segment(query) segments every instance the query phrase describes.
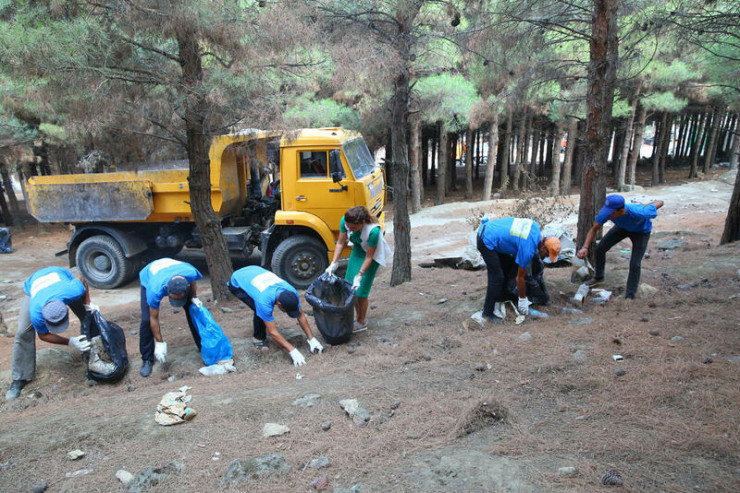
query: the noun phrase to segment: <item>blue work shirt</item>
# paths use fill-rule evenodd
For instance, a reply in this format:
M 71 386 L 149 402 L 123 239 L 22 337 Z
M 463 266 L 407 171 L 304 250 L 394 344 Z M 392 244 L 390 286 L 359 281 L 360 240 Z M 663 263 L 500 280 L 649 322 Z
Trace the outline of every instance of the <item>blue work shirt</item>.
M 515 256 L 516 264 L 526 270 L 538 250 L 538 246 L 541 240 L 541 231 L 539 225 L 531 219 L 508 217 L 490 221 L 486 217 L 479 228 L 478 233 L 486 247 L 496 252 Z
M 59 267 L 47 267 L 37 271 L 26 280 L 24 286 L 24 291 L 30 298 L 29 308 L 31 323 L 38 334 L 45 334 L 49 332 L 42 314 L 42 309 L 49 301 L 60 300 L 66 305 L 83 297 L 86 290 L 85 286 L 81 280 L 75 278 L 69 270 Z
M 637 233 L 646 233 L 652 231 L 652 223 L 651 219 L 657 217 L 657 207 L 653 204 L 649 205 L 629 204 L 625 204 L 625 208 L 626 212 L 624 216 L 611 220 L 607 214 L 598 214 L 595 219 L 596 222 L 602 225 L 609 220 L 621 228 L 627 231 Z
M 265 322 L 270 322 L 274 321 L 273 311 L 278 296 L 284 291 L 292 291 L 299 299 L 298 307 L 300 310 L 300 299 L 295 288 L 271 272 L 258 266 L 248 266 L 234 272 L 230 281 L 231 286 L 242 289 L 254 300 L 256 315 Z
M 150 263 L 141 270 L 139 276 L 141 286 L 146 289 L 147 304 L 151 308 L 158 310 L 162 299 L 169 294 L 167 290 L 167 285 L 171 278 L 175 276 L 181 276 L 185 278 L 189 284 L 202 278 L 202 274 L 194 267 L 188 263 L 168 258 L 161 258 Z

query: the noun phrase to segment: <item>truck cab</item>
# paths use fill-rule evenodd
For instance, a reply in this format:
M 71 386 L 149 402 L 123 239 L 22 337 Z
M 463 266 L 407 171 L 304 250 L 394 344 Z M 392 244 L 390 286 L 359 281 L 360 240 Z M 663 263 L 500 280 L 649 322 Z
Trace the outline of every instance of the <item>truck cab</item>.
M 381 169 L 376 166 L 361 134 L 337 128 L 323 128 L 280 132 L 248 131 L 214 137 L 209 151 L 211 172 L 211 202 L 222 223 L 222 231 L 231 252 L 249 256 L 255 248 L 260 251 L 262 264 L 299 289 L 304 289 L 325 270 L 333 254 L 341 216 L 351 206 L 364 205 L 384 224 L 384 183 Z M 182 247 L 197 248 L 202 246 L 189 205 L 188 162 L 138 164 L 134 170 L 111 173 L 41 176 L 29 178 L 27 208 L 40 222 L 60 222 L 74 224 L 75 230 L 68 244 L 70 266 L 77 265 L 90 284 L 99 288 L 115 288 L 132 280 L 144 264 L 154 258 L 175 255 Z

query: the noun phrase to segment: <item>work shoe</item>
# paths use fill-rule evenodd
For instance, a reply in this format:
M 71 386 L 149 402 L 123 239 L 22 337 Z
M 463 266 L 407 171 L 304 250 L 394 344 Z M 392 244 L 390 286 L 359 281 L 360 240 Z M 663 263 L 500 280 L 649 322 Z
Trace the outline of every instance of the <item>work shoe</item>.
M 504 323 L 504 319 L 494 315 L 490 315 L 492 316 L 483 316 L 484 319 L 490 323 L 497 324 L 502 324 Z
M 11 400 L 15 399 L 19 396 L 22 389 L 29 381 L 24 380 L 13 380 L 10 387 L 5 395 L 5 400 Z
M 589 288 L 593 288 L 599 286 L 604 282 L 604 278 L 592 278 L 584 282 Z
M 506 318 L 506 312 L 505 303 L 503 302 L 495 302 L 493 314 L 494 316 L 503 320 Z
M 153 362 L 148 360 L 144 360 L 142 366 L 140 370 L 140 375 L 143 377 L 148 377 L 152 372 Z

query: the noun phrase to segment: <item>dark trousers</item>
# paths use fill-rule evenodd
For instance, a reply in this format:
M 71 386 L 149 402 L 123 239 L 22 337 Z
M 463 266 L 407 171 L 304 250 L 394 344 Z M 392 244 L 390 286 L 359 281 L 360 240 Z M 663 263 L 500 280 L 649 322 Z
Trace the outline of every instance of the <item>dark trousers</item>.
M 141 314 L 141 321 L 139 331 L 139 343 L 142 360 L 147 361 L 154 361 L 154 346 L 155 340 L 151 329 L 150 314 L 146 294 L 146 288 L 141 285 L 141 296 L 140 300 Z M 201 350 L 201 339 L 198 331 L 191 319 L 189 311 L 189 307 L 192 302 L 189 293 L 188 298 L 184 307 L 186 318 L 194 341 L 199 351 Z
M 641 273 L 641 262 L 645 253 L 651 232 L 643 233 L 630 232 L 615 225 L 604 236 L 598 243 L 595 249 L 595 279 L 604 279 L 604 274 L 606 258 L 606 253 L 615 245 L 624 239 L 629 237 L 632 243 L 632 251 L 631 255 L 626 289 L 625 298 L 634 299 L 639 284 Z
M 256 313 L 255 304 L 254 299 L 247 294 L 243 289 L 234 287 L 229 282 L 228 286 L 232 294 L 233 294 L 248 306 L 254 311 L 253 320 L 253 338 L 261 341 L 265 340 L 267 335 L 266 330 L 266 326 L 264 322 Z
M 512 270 L 513 265 L 515 261 L 513 256 L 500 253 L 487 247 L 480 236 L 477 239 L 477 248 L 480 252 L 487 268 L 487 287 L 483 310 L 483 317 L 492 317 L 495 303 L 509 300 L 506 287 L 508 283 L 508 275 Z

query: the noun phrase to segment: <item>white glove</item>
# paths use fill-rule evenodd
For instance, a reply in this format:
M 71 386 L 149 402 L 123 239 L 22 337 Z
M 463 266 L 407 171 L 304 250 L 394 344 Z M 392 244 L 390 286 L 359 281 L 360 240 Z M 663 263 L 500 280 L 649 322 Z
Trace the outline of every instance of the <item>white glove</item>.
M 362 274 L 359 273 L 354 277 L 352 287 L 354 290 L 359 289 L 362 279 Z
M 529 298 L 520 298 L 522 297 L 518 298 L 518 310 L 521 315 L 528 315 L 529 313 L 529 305 L 532 303 L 527 299 Z
M 68 345 L 69 345 L 77 349 L 81 352 L 89 351 L 91 347 L 91 343 L 87 339 L 85 335 L 79 335 L 81 336 L 70 337 Z
M 91 303 L 89 304 L 85 304 L 84 307 L 86 311 L 91 313 L 97 311 L 99 312 L 99 306 L 95 304 Z
M 155 345 L 154 354 L 156 360 L 161 363 L 165 363 L 167 354 L 167 342 L 159 342 L 155 341 Z
M 305 358 L 297 348 L 294 348 L 293 350 L 289 352 L 289 354 L 293 360 L 294 366 L 302 366 L 306 364 L 306 362 Z
M 191 303 L 195 305 L 199 308 L 203 308 L 201 307 L 203 306 L 201 300 L 198 299 L 200 298 L 195 297 L 191 299 Z
M 310 349 L 309 353 L 313 353 L 317 350 L 320 355 L 322 353 L 323 349 L 323 347 L 319 341 L 314 337 L 312 338 L 307 340 Z
M 334 262 L 332 262 L 327 268 L 324 273 L 330 275 L 334 275 L 335 272 L 338 268 L 338 263 Z

